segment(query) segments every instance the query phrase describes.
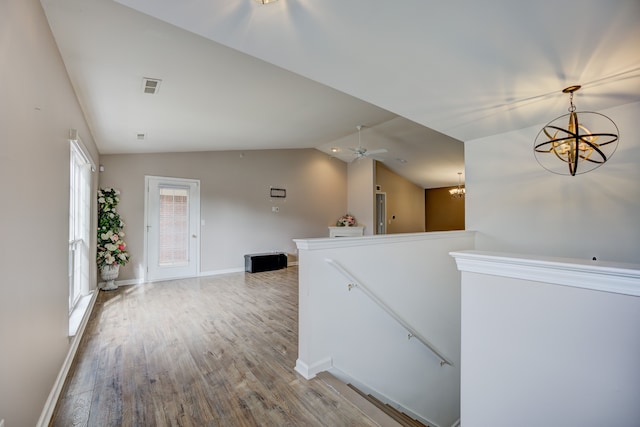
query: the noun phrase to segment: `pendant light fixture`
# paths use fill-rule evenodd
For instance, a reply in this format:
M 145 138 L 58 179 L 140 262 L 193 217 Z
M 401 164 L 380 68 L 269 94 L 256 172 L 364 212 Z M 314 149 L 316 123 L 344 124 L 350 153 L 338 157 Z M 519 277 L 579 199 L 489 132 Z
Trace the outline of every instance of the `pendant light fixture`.
M 534 154 L 540 165 L 551 172 L 563 175 L 574 175 L 588 172 L 600 166 L 610 159 L 617 147 L 618 137 L 618 129 L 615 123 L 608 117 L 602 114 L 593 112 L 577 112 L 573 100 L 573 93 L 580 89 L 581 85 L 574 85 L 566 88 L 561 92 L 570 94 L 570 102 L 569 113 L 559 117 L 548 123 L 538 134 L 534 143 Z
M 463 188 L 461 182 L 461 178 L 462 172 L 458 172 L 459 181 L 458 186 L 457 188 L 450 189 L 449 192 L 451 197 L 455 199 L 459 199 L 464 197 L 465 195 L 465 188 Z

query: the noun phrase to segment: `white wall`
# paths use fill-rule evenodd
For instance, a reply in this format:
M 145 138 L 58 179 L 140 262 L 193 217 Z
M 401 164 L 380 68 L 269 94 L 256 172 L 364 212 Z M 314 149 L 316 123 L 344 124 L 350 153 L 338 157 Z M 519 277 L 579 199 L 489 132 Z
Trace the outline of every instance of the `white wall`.
M 0 260 L 0 399 L 0 419 L 4 418 L 6 427 L 35 426 L 69 348 L 68 327 L 68 295 L 69 129 L 76 128 L 86 146 L 97 161 L 97 152 L 41 7 L 37 0 L 2 0 L 0 4 L 0 159 L 0 180 L 3 184 L 3 199 L 0 217 L 0 233 L 3 242 Z M 95 284 L 95 267 L 91 274 Z
M 300 256 L 299 279 L 299 354 L 296 369 L 308 378 L 321 371 L 333 368 L 338 376 L 344 375 L 354 383 L 390 402 L 398 403 L 408 411 L 435 426 L 450 426 L 459 416 L 460 323 L 459 276 L 449 251 L 474 247 L 474 232 L 457 232 L 382 235 L 356 238 L 316 239 L 297 242 Z M 407 331 L 358 289 L 348 290 L 349 281 L 326 262 L 327 258 L 337 261 L 404 319 L 453 362 L 454 366 L 440 366 L 440 360 L 416 339 L 408 339 Z
M 466 229 L 478 231 L 477 249 L 581 258 L 628 262 L 640 262 L 640 140 L 637 136 L 640 132 L 640 102 L 602 111 L 618 125 L 620 132 L 619 147 L 610 161 L 592 172 L 572 177 L 552 174 L 537 164 L 532 149 L 534 139 L 542 125 L 471 141 L 465 143 L 466 175 Z
M 348 164 L 348 212 L 355 216 L 359 226 L 364 226 L 364 235 L 373 235 L 375 231 L 375 161 L 369 158 L 362 158 Z
M 269 150 L 158 154 L 103 155 L 101 161 L 105 170 L 100 175 L 100 185 L 118 188 L 122 192 L 118 211 L 125 222 L 125 240 L 132 255 L 131 262 L 121 270 L 119 280 L 142 279 L 144 258 L 144 175 L 199 179 L 201 183 L 201 218 L 206 223 L 201 228 L 201 270 L 204 274 L 236 269 L 244 270 L 244 254 L 271 251 L 282 251 L 290 254 L 290 261 L 296 261 L 296 249 L 292 239 L 297 238 L 328 236 L 328 229 L 346 210 L 346 164 L 314 149 L 297 150 Z M 270 187 L 286 188 L 286 199 L 270 198 Z M 278 213 L 271 212 L 274 206 L 280 208 Z
M 474 254 L 469 267 L 462 265 L 462 331 L 461 418 L 463 427 L 535 427 L 544 425 L 570 427 L 626 427 L 639 425 L 640 361 L 640 265 L 628 266 L 636 270 L 622 271 L 618 266 L 610 272 L 606 263 L 584 263 L 538 259 L 504 259 L 491 255 L 482 260 L 482 253 Z

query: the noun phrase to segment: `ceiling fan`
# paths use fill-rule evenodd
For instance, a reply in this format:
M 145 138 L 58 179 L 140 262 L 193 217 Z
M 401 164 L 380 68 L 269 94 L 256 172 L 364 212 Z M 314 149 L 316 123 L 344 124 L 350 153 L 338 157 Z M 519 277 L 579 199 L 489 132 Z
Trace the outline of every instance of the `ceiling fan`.
M 381 149 L 368 150 L 361 145 L 361 133 L 362 125 L 357 125 L 358 135 L 358 148 L 347 148 L 354 153 L 354 157 L 353 162 L 363 157 L 369 157 L 375 160 L 382 161 L 382 159 L 374 157 L 377 154 L 387 153 L 387 150 L 383 148 Z

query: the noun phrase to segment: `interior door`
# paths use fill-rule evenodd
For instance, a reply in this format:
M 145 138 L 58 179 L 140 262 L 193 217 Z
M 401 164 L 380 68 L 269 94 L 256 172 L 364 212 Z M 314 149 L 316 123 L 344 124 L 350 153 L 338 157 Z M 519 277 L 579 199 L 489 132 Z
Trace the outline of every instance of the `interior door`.
M 386 193 L 376 193 L 376 234 L 386 234 Z
M 146 257 L 147 263 L 146 280 L 151 281 L 190 277 L 197 277 L 199 268 L 199 241 L 200 205 L 199 184 L 198 180 L 157 177 L 146 177 L 147 196 L 145 205 L 146 231 Z

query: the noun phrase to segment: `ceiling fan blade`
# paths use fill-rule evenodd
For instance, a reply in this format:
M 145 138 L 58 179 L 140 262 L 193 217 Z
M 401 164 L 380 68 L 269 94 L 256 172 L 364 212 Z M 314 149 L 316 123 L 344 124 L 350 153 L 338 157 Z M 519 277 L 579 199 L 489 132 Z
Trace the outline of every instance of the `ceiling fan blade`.
M 384 149 L 380 149 L 370 150 L 366 151 L 366 155 L 371 155 L 385 153 L 387 152 L 387 149 L 386 149 L 382 148 Z

